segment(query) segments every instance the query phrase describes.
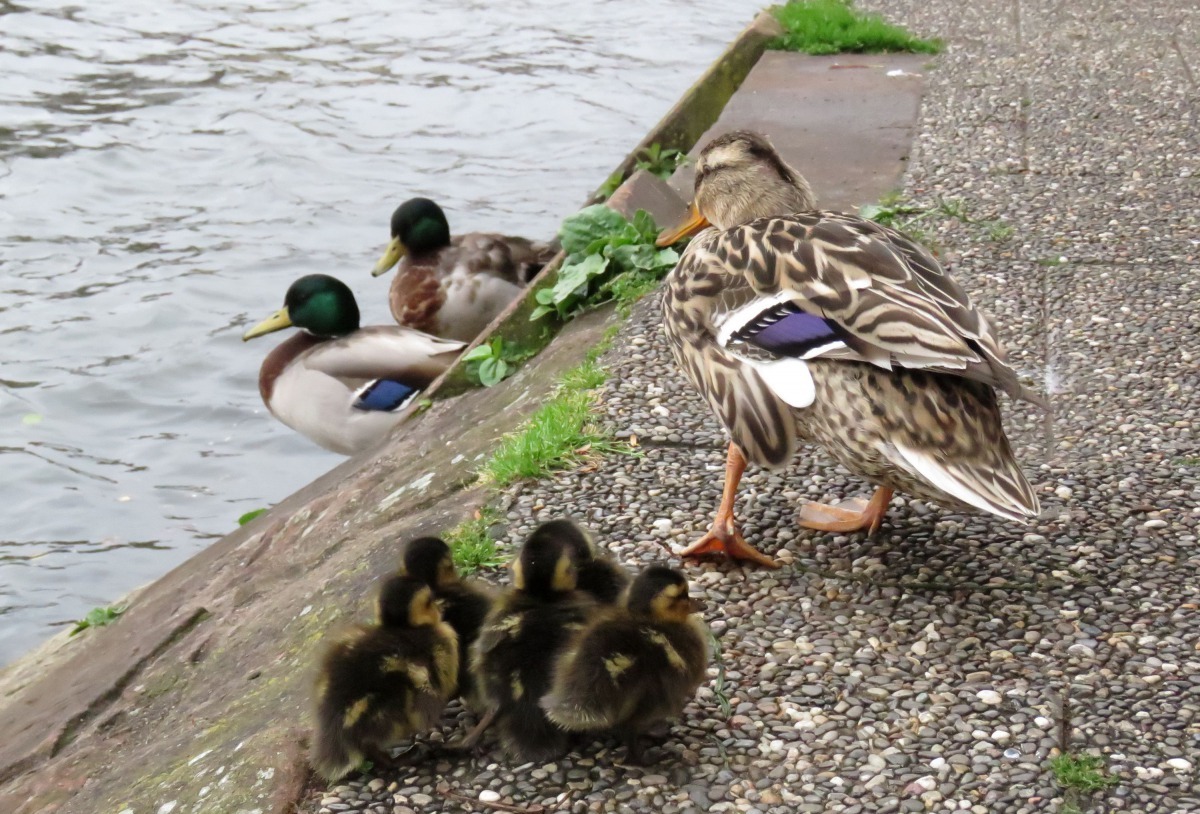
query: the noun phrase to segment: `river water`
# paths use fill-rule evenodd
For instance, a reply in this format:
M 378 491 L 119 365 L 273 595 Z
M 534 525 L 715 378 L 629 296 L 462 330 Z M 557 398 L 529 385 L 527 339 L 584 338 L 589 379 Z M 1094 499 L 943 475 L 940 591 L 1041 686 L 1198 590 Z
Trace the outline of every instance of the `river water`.
M 257 367 L 275 337 L 241 343 L 242 330 L 280 305 L 288 283 L 305 273 L 334 273 L 354 288 L 367 323 L 389 323 L 385 279 L 368 274 L 386 240 L 389 212 L 400 200 L 422 193 L 442 202 L 454 228 L 549 236 L 761 7 L 745 0 L 401 2 L 393 0 L 260 0 L 246 3 L 173 0 L 68 3 L 0 0 L 0 485 L 0 663 L 10 661 L 69 621 L 158 576 L 234 528 L 240 514 L 277 501 L 342 460 L 271 420 L 256 394 Z

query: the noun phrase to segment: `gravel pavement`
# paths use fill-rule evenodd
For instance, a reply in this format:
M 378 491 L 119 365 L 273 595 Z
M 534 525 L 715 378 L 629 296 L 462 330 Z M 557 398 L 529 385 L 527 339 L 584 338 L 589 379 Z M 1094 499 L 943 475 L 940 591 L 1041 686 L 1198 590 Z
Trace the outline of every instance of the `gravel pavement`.
M 949 812 L 1135 811 L 1156 814 L 1200 812 L 1200 551 L 1200 448 L 1194 428 L 1200 406 L 1200 156 L 1196 76 L 1200 76 L 1200 9 L 1188 2 L 1029 2 L 863 1 L 917 32 L 941 34 L 950 45 L 930 75 L 904 197 L 919 205 L 960 201 L 976 224 L 936 214 L 920 222 L 960 280 L 993 318 L 1019 372 L 1052 394 L 1052 413 L 1005 403 L 1006 425 L 1045 510 L 1028 528 L 988 517 L 960 515 L 897 496 L 881 532 L 871 539 L 801 530 L 793 520 L 800 501 L 868 494 L 870 488 L 815 451 L 804 451 L 784 473 L 748 470 L 738 507 L 748 539 L 787 564 L 780 571 L 744 570 L 721 560 L 684 566 L 723 650 L 723 680 L 717 669 L 643 768 L 623 766 L 617 743 L 597 740 L 546 766 L 510 766 L 491 758 L 433 757 L 313 795 L 306 812 L 495 810 L 495 804 L 546 811 Z M 603 360 L 611 372 L 600 401 L 618 436 L 636 435 L 642 456 L 607 456 L 594 471 L 566 473 L 518 488 L 507 510 L 508 540 L 517 544 L 536 522 L 568 514 L 587 522 L 605 546 L 630 566 L 660 560 L 707 529 L 721 490 L 724 454 L 721 430 L 676 371 L 660 333 L 657 295 L 640 304 Z M 1048 765 L 1063 750 L 1103 756 L 1116 784 L 1094 794 L 1065 792 Z M 449 715 L 438 742 L 458 728 Z

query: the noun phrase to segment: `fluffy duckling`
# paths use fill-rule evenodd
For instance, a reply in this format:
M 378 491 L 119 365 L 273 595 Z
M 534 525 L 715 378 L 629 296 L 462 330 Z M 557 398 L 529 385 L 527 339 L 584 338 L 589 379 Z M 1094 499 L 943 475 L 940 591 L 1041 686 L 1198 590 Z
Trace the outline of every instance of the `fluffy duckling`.
M 469 702 L 474 700 L 474 680 L 470 668 L 469 649 L 478 636 L 484 620 L 496 597 L 491 587 L 475 580 L 463 580 L 455 569 L 451 550 L 444 541 L 436 537 L 422 537 L 411 541 L 405 546 L 400 573 L 425 581 L 431 587 L 435 596 L 440 601 L 443 618 L 457 633 L 459 654 L 458 681 L 458 694 Z
M 452 237 L 444 211 L 428 198 L 414 198 L 398 206 L 391 219 L 391 241 L 372 272 L 377 277 L 400 263 L 388 295 L 391 312 L 398 324 L 446 338 L 470 342 L 513 300 L 520 296 L 527 284 L 558 249 L 552 244 L 534 242 L 524 238 L 485 233 L 470 233 Z
M 615 605 L 630 583 L 630 576 L 627 570 L 618 564 L 613 558 L 599 550 L 593 538 L 585 528 L 568 519 L 560 519 L 540 524 L 532 534 L 529 540 L 555 539 L 567 546 L 575 558 L 577 571 L 577 589 L 591 596 L 604 605 Z
M 520 761 L 543 761 L 556 758 L 567 750 L 567 733 L 548 721 L 538 702 L 550 687 L 551 669 L 555 658 L 597 608 L 592 598 L 576 590 L 577 573 L 573 551 L 560 540 L 546 537 L 528 540 L 512 565 L 512 587 L 497 600 L 485 622 L 472 654 L 480 695 L 495 715 L 495 723 L 506 751 Z
M 387 747 L 435 724 L 454 693 L 459 664 L 457 636 L 449 624 L 443 621 L 431 587 L 417 579 L 397 575 L 384 581 L 377 602 L 378 624 L 356 627 L 335 640 L 321 659 L 316 686 L 316 727 L 310 763 L 323 776 L 332 782 L 350 772 L 367 758 L 388 763 Z
M 639 735 L 658 721 L 678 715 L 704 679 L 709 657 L 706 625 L 695 615 L 702 607 L 688 596 L 688 584 L 682 573 L 664 566 L 652 566 L 641 573 L 631 584 L 624 607 L 604 614 L 586 627 L 569 649 L 561 654 L 555 666 L 552 689 L 540 702 L 550 721 L 568 731 L 613 730 L 626 741 L 628 762 L 642 763 Z

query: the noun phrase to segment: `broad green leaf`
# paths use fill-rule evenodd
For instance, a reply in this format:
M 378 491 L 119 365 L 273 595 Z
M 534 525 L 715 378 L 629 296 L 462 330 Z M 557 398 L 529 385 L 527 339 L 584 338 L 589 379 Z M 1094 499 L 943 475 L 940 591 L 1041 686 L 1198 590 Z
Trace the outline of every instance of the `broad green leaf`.
M 529 317 L 529 321 L 537 321 L 547 314 L 555 311 L 555 309 L 546 305 L 539 305 L 534 308 Z
M 552 305 L 554 301 L 554 292 L 553 287 L 545 287 L 537 291 L 535 297 L 536 300 L 540 305 L 545 306 Z
M 673 248 L 668 247 L 658 251 L 655 262 L 657 266 L 668 270 L 674 267 L 679 262 L 679 253 Z
M 563 250 L 569 254 L 584 251 L 596 240 L 606 238 L 609 234 L 620 230 L 627 223 L 622 215 L 602 204 L 597 204 L 585 208 L 564 220 L 559 232 Z
M 485 343 L 473 349 L 463 357 L 463 360 L 468 362 L 491 358 L 494 354 L 493 347 L 489 344 Z
M 492 357 L 484 360 L 480 365 L 479 370 L 479 374 L 480 382 L 486 387 L 492 387 L 503 379 L 508 365 L 501 359 Z
M 644 210 L 638 209 L 631 222 L 637 236 L 641 241 L 651 243 L 656 239 L 660 231 L 655 223 L 653 218 L 649 213 Z
M 864 219 L 871 220 L 875 220 L 885 211 L 885 207 L 874 204 L 866 204 L 859 207 L 859 215 Z
M 644 270 L 650 270 L 655 267 L 658 250 L 651 244 L 641 243 L 639 244 L 625 245 L 614 248 L 612 256 L 614 261 L 625 271 L 629 271 L 637 269 Z
M 609 260 L 601 255 L 589 255 L 581 262 L 575 265 L 561 269 L 559 277 L 554 287 L 555 294 L 554 303 L 561 303 L 573 294 L 578 294 L 582 296 L 592 278 L 602 273 L 608 265 Z

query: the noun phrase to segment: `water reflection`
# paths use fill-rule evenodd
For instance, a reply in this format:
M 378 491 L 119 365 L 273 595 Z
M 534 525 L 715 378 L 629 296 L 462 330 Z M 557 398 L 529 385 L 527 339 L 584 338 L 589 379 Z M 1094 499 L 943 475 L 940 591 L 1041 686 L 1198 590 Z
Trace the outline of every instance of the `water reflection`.
M 377 0 L 334 2 L 150 0 L 69 6 L 0 0 L 0 267 L 0 462 L 7 504 L 0 545 L 0 662 L 43 639 L 53 623 L 74 618 L 157 576 L 232 528 L 241 514 L 277 501 L 341 460 L 270 420 L 256 394 L 257 367 L 266 348 L 247 348 L 238 338 L 250 319 L 278 303 L 293 278 L 312 271 L 338 274 L 353 287 L 368 323 L 387 323 L 386 282 L 368 276 L 396 202 L 418 194 L 437 198 L 457 228 L 548 236 L 760 6 L 750 2 L 450 2 L 413 8 Z

